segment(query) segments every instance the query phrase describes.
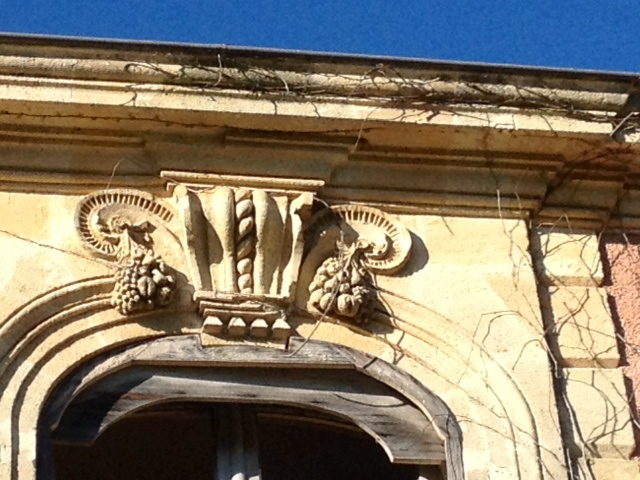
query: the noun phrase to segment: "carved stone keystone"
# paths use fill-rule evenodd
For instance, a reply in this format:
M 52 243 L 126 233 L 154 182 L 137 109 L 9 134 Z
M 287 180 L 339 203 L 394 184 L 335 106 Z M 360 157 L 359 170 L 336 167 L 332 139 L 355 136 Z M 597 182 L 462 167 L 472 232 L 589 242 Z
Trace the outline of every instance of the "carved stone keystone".
M 203 318 L 203 332 L 215 336 L 239 338 L 249 337 L 262 340 L 286 340 L 291 334 L 292 330 L 287 319 L 287 311 L 292 303 L 304 249 L 303 224 L 310 218 L 314 192 L 322 184 L 315 181 L 295 181 L 274 178 L 223 176 L 185 172 L 163 172 L 163 176 L 179 183 L 174 192 L 184 224 L 182 235 L 191 279 L 196 289 L 194 296 L 198 311 Z

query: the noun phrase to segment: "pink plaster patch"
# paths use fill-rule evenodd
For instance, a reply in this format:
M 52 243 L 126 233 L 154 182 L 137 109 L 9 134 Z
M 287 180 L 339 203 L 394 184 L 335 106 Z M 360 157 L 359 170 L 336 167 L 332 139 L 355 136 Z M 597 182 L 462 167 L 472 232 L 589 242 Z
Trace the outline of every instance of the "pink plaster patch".
M 640 413 L 637 400 L 640 399 L 640 236 L 612 235 L 603 239 L 603 259 L 605 274 L 605 286 L 609 297 L 609 301 L 614 322 L 619 336 L 618 341 L 629 401 L 636 423 L 634 430 L 636 447 L 633 456 L 639 456 L 640 434 L 637 424 Z

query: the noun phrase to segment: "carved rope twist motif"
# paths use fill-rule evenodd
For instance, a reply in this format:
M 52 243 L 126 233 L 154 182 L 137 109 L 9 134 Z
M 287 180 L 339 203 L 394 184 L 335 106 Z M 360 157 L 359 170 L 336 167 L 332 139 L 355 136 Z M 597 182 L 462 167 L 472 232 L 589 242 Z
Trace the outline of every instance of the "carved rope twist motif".
M 240 292 L 246 294 L 253 292 L 253 259 L 255 251 L 256 234 L 255 231 L 255 210 L 251 191 L 246 189 L 237 189 L 234 191 L 236 226 L 236 239 L 235 237 L 236 255 L 237 287 Z

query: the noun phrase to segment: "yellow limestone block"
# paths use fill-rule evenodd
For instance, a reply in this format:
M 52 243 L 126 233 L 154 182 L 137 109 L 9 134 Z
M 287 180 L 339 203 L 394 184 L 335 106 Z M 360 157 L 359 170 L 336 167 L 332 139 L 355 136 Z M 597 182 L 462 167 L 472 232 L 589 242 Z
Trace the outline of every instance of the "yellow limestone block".
M 550 294 L 559 352 L 562 358 L 564 365 L 572 367 L 600 367 L 614 368 L 618 366 L 619 356 L 614 326 L 608 306 L 606 292 L 600 288 L 576 287 L 550 287 Z
M 566 370 L 567 374 L 566 394 L 575 416 L 576 426 L 580 439 L 584 441 L 586 453 L 590 452 L 593 457 L 628 459 L 634 447 L 634 439 L 628 401 L 622 373 L 619 369 L 570 368 Z
M 567 286 L 599 286 L 603 280 L 603 272 L 599 249 L 598 237 L 594 234 L 589 232 L 583 233 L 574 233 L 558 231 L 550 231 L 546 232 L 539 232 L 540 247 L 543 258 L 545 276 L 547 281 L 550 285 Z

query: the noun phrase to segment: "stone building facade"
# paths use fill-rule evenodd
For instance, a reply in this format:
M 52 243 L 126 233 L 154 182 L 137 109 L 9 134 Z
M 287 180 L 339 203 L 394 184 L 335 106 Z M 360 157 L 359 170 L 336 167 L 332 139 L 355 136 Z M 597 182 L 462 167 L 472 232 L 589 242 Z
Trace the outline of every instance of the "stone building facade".
M 100 479 L 379 478 L 470 480 L 637 479 L 635 393 L 640 387 L 638 333 L 640 190 L 636 78 L 621 75 L 205 47 L 6 37 L 0 45 L 0 299 L 0 478 L 15 480 L 96 478 Z

